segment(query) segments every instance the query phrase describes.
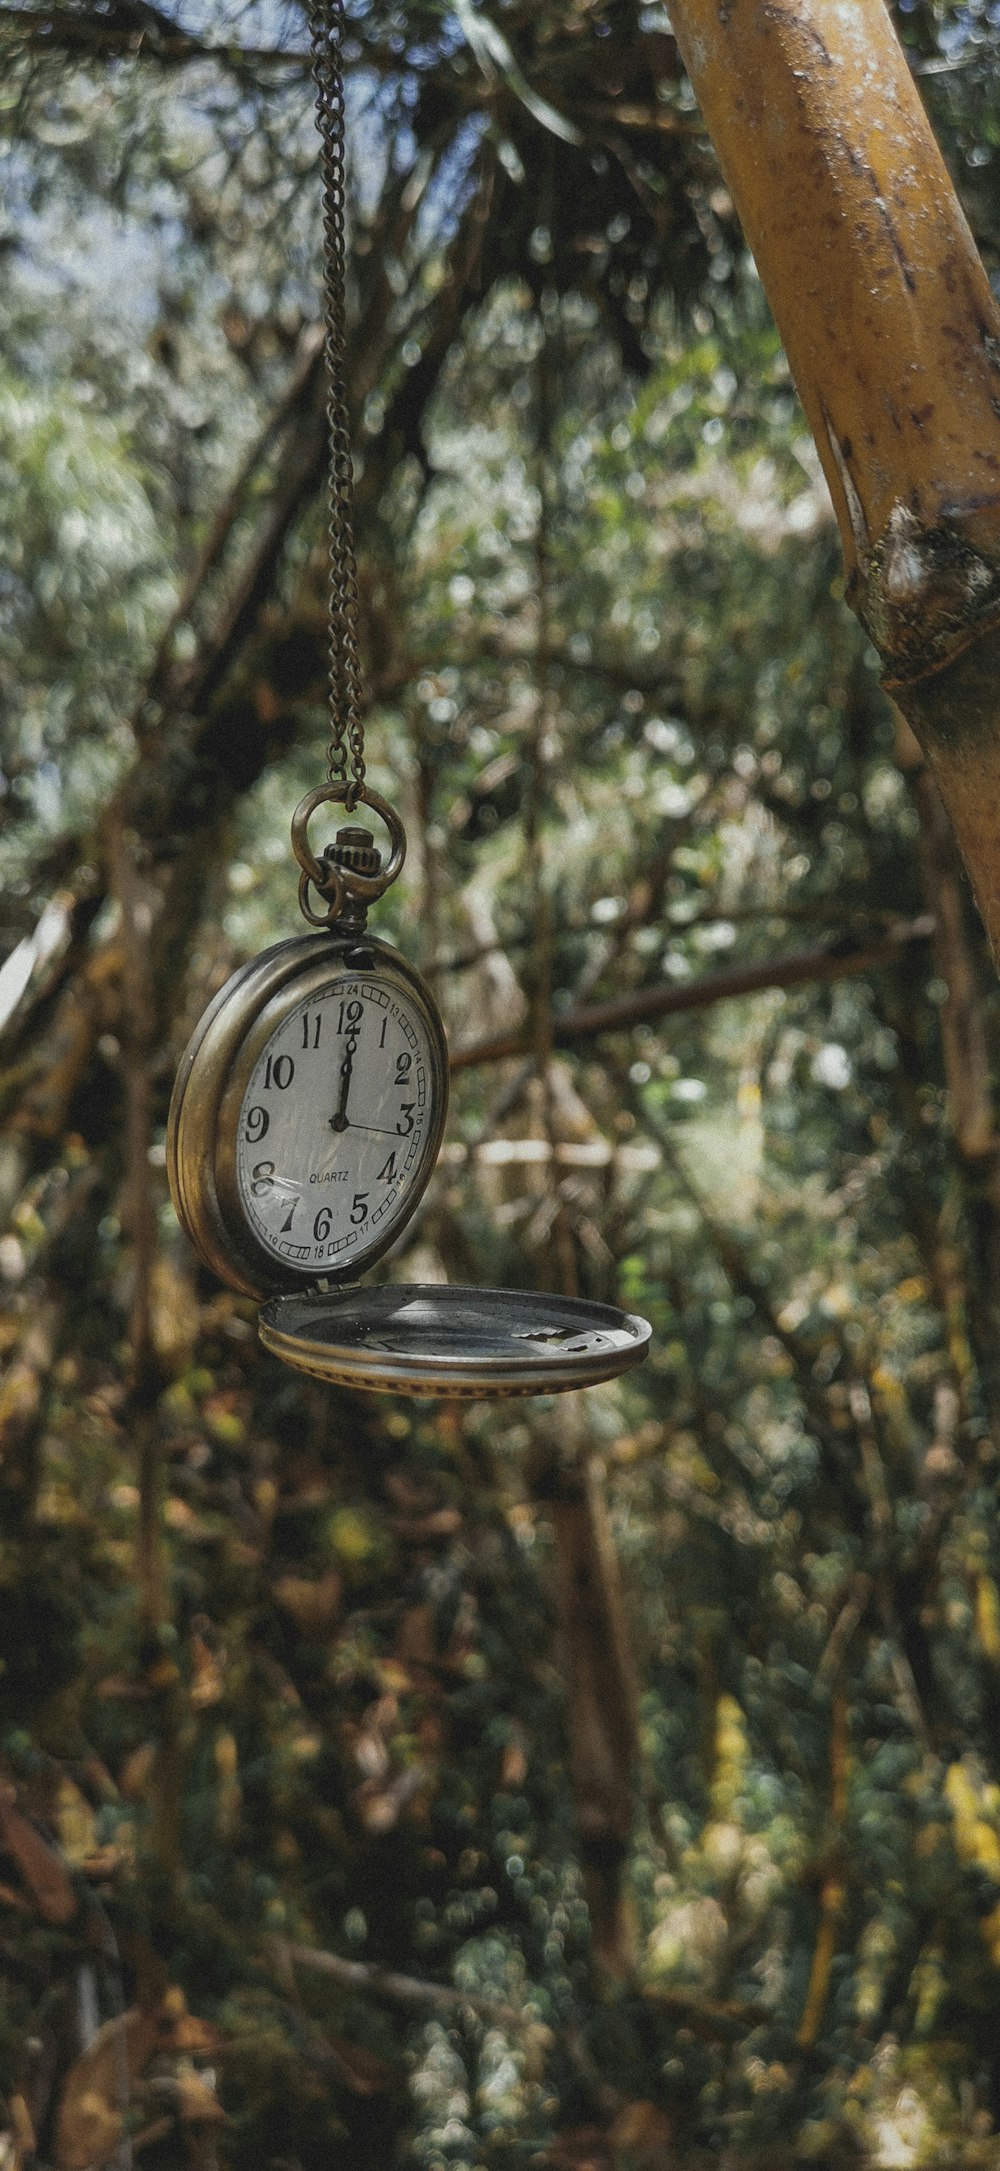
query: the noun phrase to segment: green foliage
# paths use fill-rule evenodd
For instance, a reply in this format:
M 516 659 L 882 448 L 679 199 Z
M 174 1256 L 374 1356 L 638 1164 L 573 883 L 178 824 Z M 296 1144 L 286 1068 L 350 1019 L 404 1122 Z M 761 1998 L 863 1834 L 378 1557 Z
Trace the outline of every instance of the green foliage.
M 169 564 L 145 479 L 121 427 L 93 410 L 84 387 L 66 404 L 22 379 L 0 377 L 0 493 L 4 574 L 4 642 L 8 661 L 1 720 L 6 811 L 27 868 L 53 831 L 91 818 L 127 759 L 132 742 L 124 711 L 155 634 L 172 601 Z M 99 634 L 101 672 L 94 674 L 94 634 Z
M 12 952 L 58 881 L 75 901 L 71 933 L 5 1029 L 0 1614 L 2 2065 L 12 2155 L 59 2158 L 58 2117 L 96 2023 L 132 2006 L 157 2018 L 125 2103 L 96 2089 L 108 2161 L 126 2127 L 154 2171 L 186 2153 L 241 2165 L 653 2171 L 670 2163 L 996 2166 L 1000 1841 L 995 1166 L 952 1140 L 942 1050 L 943 967 L 921 931 L 888 954 L 885 936 L 926 909 L 926 841 L 864 642 L 844 610 L 829 507 L 781 353 L 658 10 L 503 11 L 502 22 L 374 6 L 353 23 L 361 543 L 373 782 L 405 803 L 412 862 L 378 923 L 432 974 L 458 1048 L 599 1003 L 692 992 L 712 972 L 772 967 L 772 985 L 576 1039 L 541 1080 L 517 1058 L 458 1070 L 442 1168 L 391 1274 L 576 1287 L 647 1313 L 656 1339 L 647 1368 L 582 1409 L 364 1403 L 287 1377 L 257 1349 L 253 1310 L 195 1269 L 166 1202 L 162 1132 L 174 1064 L 204 997 L 242 956 L 296 928 L 286 820 L 323 767 L 321 518 L 307 477 L 271 557 L 256 557 L 291 466 L 302 402 L 251 452 L 283 398 L 312 314 L 317 215 L 300 12 L 234 6 L 166 16 L 64 9 L 61 49 L 6 25 L 12 188 L 0 365 L 3 743 Z M 995 27 L 983 11 L 914 7 L 900 19 L 991 251 Z M 146 1022 L 123 980 L 120 850 L 132 849 L 142 881 Z M 635 1770 L 613 1577 L 598 1572 L 601 1497 L 610 1516 L 637 1676 Z M 958 913 L 974 1022 L 992 1062 L 998 998 L 979 937 Z M 136 1381 L 137 1194 L 155 1209 L 145 1384 Z M 250 569 L 264 568 L 208 692 L 198 686 Z M 603 115 L 610 92 L 667 126 Z

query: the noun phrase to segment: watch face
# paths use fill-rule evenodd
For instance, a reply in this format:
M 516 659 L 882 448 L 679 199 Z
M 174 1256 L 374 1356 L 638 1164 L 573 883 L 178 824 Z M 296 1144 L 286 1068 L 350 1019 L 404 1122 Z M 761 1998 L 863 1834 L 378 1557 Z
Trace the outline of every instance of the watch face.
M 396 977 L 343 973 L 301 999 L 278 1024 L 255 1061 L 239 1112 L 235 1173 L 243 1212 L 260 1246 L 288 1271 L 305 1275 L 341 1274 L 387 1247 L 418 1199 L 436 1143 L 431 1030 L 422 1003 Z

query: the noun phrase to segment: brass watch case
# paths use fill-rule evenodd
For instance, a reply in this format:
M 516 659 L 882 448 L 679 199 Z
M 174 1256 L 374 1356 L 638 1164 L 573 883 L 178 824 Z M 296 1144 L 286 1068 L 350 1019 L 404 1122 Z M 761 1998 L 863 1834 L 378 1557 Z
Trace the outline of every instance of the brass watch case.
M 240 1110 L 253 1069 L 267 1042 L 302 998 L 320 994 L 341 978 L 362 979 L 366 973 L 398 992 L 422 1011 L 430 1053 L 430 1116 L 421 1165 L 411 1182 L 410 1193 L 388 1232 L 351 1257 L 350 1268 L 325 1275 L 329 1285 L 356 1278 L 389 1248 L 414 1213 L 436 1162 L 447 1114 L 449 1073 L 446 1042 L 439 1013 L 424 983 L 394 948 L 360 930 L 335 926 L 325 933 L 291 938 L 266 951 L 234 973 L 201 1017 L 179 1066 L 169 1110 L 166 1151 L 170 1189 L 180 1224 L 205 1263 L 225 1282 L 248 1296 L 260 1298 L 315 1283 L 315 1268 L 297 1268 L 276 1259 L 257 1238 L 243 1207 L 237 1180 L 237 1147 Z

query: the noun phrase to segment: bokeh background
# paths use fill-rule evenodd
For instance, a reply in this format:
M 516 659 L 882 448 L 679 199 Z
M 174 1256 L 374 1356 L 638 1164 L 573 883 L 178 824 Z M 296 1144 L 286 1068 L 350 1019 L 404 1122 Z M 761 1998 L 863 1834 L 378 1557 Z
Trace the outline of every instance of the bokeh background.
M 441 1168 L 386 1274 L 578 1292 L 646 1312 L 656 1340 L 641 1375 L 566 1401 L 454 1406 L 354 1397 L 307 1384 L 259 1351 L 253 1308 L 199 1270 L 168 1205 L 162 1141 L 174 1066 L 202 1006 L 240 960 L 298 927 L 288 816 L 325 769 L 318 158 L 303 13 L 276 0 L 36 0 L 0 9 L 0 637 L 4 896 L 0 972 L 0 2075 L 3 2166 L 485 2171 L 1000 2166 L 1000 1702 L 997 985 L 936 796 L 842 598 L 836 533 L 812 444 L 661 7 L 630 0 L 364 1 L 349 21 L 352 381 L 371 780 L 404 808 L 410 860 L 377 923 L 432 980 L 456 1062 Z M 896 19 L 991 274 L 1000 266 L 1000 6 L 903 0 Z

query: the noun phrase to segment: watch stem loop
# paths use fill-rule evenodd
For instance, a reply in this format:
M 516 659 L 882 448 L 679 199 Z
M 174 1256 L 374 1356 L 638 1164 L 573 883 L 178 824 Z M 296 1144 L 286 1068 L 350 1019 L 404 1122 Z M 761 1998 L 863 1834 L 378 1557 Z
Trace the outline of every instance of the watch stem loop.
M 339 781 L 310 791 L 294 810 L 291 826 L 292 849 L 302 872 L 299 884 L 299 906 L 310 926 L 331 926 L 345 914 L 348 902 L 363 908 L 382 895 L 398 876 L 405 860 L 406 840 L 404 825 L 396 809 L 364 783 Z M 390 849 L 385 865 L 368 832 L 353 827 L 340 830 L 334 843 L 318 855 L 309 843 L 308 826 L 312 815 L 323 805 L 342 805 L 350 815 L 359 801 L 380 817 L 388 832 Z M 315 912 L 310 901 L 310 887 L 326 901 L 327 910 L 321 914 Z
M 323 881 L 314 883 L 313 877 L 304 869 L 300 875 L 298 889 L 298 900 L 301 913 L 309 924 L 316 927 L 330 927 L 340 919 L 347 901 L 347 889 L 338 869 L 331 867 L 324 860 L 317 863 L 325 869 Z M 319 913 L 313 910 L 310 900 L 310 890 L 314 886 L 326 904 L 326 910 Z

